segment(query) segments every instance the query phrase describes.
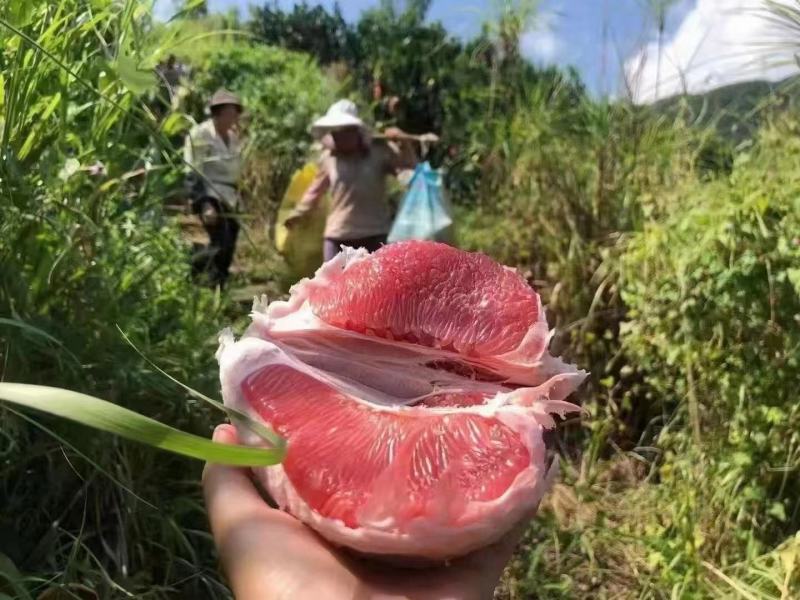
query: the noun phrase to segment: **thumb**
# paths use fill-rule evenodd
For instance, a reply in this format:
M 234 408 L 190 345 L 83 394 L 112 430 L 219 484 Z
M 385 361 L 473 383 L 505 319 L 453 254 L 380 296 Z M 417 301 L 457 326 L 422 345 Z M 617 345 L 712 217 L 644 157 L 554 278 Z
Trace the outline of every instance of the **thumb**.
M 211 488 L 218 486 L 220 482 L 228 478 L 237 476 L 242 470 L 238 468 L 225 466 L 210 462 L 207 462 L 203 470 L 202 479 L 202 484 L 206 492 Z M 215 429 L 212 435 L 212 441 L 222 444 L 228 444 L 233 445 L 238 443 L 238 438 L 235 427 L 229 424 L 220 424 Z
M 252 511 L 263 511 L 267 506 L 251 480 L 248 469 L 212 463 L 207 463 L 203 471 L 202 482 L 206 506 L 212 530 L 216 532 L 225 529 L 231 525 L 232 521 Z M 235 444 L 239 442 L 235 427 L 229 424 L 217 425 L 212 437 L 213 441 L 224 444 Z
M 212 440 L 218 443 L 229 444 L 238 444 L 238 436 L 235 427 L 230 424 L 220 424 L 215 429 L 212 435 Z

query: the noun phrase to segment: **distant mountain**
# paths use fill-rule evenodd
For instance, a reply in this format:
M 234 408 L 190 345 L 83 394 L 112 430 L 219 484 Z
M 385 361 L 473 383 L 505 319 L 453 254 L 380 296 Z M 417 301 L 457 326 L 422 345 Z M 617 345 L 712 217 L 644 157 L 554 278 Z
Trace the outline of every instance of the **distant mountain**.
M 698 126 L 714 125 L 720 134 L 736 142 L 752 137 L 760 122 L 765 110 L 782 107 L 787 108 L 800 105 L 800 79 L 793 77 L 779 82 L 759 81 L 744 82 L 718 88 L 703 94 L 678 96 L 662 100 L 654 105 L 655 110 L 670 115 L 686 114 Z

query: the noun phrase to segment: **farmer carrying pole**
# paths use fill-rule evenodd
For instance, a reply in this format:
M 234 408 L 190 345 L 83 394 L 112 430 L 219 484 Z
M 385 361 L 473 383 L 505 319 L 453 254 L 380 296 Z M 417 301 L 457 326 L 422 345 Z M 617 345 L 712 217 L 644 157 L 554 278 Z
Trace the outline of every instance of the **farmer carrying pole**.
M 325 226 L 323 245 L 324 260 L 329 260 L 338 253 L 342 245 L 374 251 L 385 243 L 391 223 L 391 218 L 387 195 L 387 176 L 415 167 L 417 158 L 412 142 L 419 139 L 393 127 L 387 129 L 380 138 L 373 136 L 359 116 L 355 104 L 348 100 L 340 100 L 330 107 L 326 115 L 314 122 L 311 133 L 322 142 L 324 149 L 319 164 L 318 174 L 294 210 L 284 222 L 289 229 L 312 211 L 326 193 L 330 190 L 330 207 Z
M 194 127 L 186 138 L 184 150 L 185 161 L 191 168 L 187 178 L 193 212 L 198 215 L 209 237 L 209 253 L 195 265 L 195 271 L 207 271 L 213 284 L 224 286 L 228 278 L 240 226 L 236 216 L 240 203 L 238 184 L 241 166 L 241 147 L 237 132 L 238 121 L 243 109 L 240 99 L 228 90 L 220 89 L 212 96 L 207 105 L 211 118 Z

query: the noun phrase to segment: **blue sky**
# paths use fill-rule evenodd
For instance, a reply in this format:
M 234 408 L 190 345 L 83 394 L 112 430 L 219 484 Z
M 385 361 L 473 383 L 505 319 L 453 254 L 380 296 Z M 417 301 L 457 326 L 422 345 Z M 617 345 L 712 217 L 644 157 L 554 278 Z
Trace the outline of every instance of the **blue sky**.
M 536 63 L 576 67 L 590 90 L 599 95 L 617 95 L 625 89 L 623 81 L 627 80 L 635 100 L 643 102 L 685 91 L 696 93 L 737 81 L 757 79 L 781 79 L 798 71 L 793 56 L 766 59 L 757 47 L 765 41 L 779 39 L 787 33 L 768 29 L 767 21 L 756 14 L 763 11 L 763 0 L 675 0 L 668 15 L 661 65 L 658 69 L 655 23 L 647 8 L 648 0 L 542 0 L 539 25 L 523 37 L 522 51 Z M 495 0 L 433 0 L 428 19 L 441 21 L 453 35 L 467 38 L 478 32 L 482 23 L 491 17 Z M 353 22 L 363 10 L 378 5 L 378 0 L 340 0 L 344 17 Z M 253 0 L 207 0 L 211 11 L 238 10 L 245 17 Z M 157 17 L 168 18 L 174 0 L 155 0 Z M 310 4 L 333 6 L 334 0 L 309 0 Z M 291 0 L 279 0 L 280 5 L 288 9 L 295 3 Z M 784 61 L 783 67 L 776 67 L 776 60 Z M 790 4 L 796 0 L 777 0 Z
M 543 0 L 541 26 L 527 35 L 523 42 L 523 50 L 534 62 L 576 66 L 592 91 L 601 93 L 618 92 L 622 66 L 625 60 L 654 35 L 652 20 L 645 9 L 645 0 Z M 493 0 L 433 0 L 428 19 L 441 21 L 455 35 L 466 37 L 473 35 L 480 29 L 481 23 L 491 16 Z M 347 20 L 355 20 L 363 9 L 377 5 L 377 0 L 342 0 L 340 5 Z M 238 7 L 244 17 L 247 13 L 248 0 L 209 0 L 209 8 L 218 12 Z M 669 19 L 669 30 L 675 28 L 695 0 L 679 0 Z M 169 14 L 170 0 L 158 0 L 157 11 L 161 16 Z M 608 29 L 607 44 L 603 43 L 603 31 L 606 24 Z M 294 3 L 289 0 L 281 0 L 280 4 L 288 8 Z M 321 0 L 317 3 L 330 7 L 333 0 Z

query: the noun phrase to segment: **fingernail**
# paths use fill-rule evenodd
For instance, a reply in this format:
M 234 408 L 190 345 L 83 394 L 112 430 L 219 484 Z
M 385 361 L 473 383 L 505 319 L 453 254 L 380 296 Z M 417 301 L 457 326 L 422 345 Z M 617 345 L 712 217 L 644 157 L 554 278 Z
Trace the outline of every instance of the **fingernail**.
M 215 427 L 212 436 L 212 440 L 220 442 L 224 441 L 228 436 L 228 429 L 229 425 L 225 424 L 220 424 Z

